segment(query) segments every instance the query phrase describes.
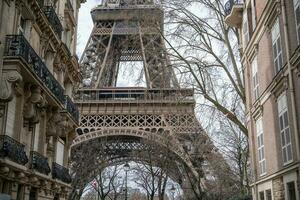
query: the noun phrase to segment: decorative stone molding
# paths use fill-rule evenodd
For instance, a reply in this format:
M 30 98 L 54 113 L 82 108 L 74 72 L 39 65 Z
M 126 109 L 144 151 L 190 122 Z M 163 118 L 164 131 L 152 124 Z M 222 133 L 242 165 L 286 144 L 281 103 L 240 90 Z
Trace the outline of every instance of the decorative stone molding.
M 19 72 L 15 71 L 9 71 L 7 72 L 3 72 L 2 77 L 0 81 L 0 86 L 1 90 L 0 91 L 0 101 L 8 102 L 8 101 L 12 100 L 14 92 L 13 88 L 14 88 L 16 84 L 22 81 L 22 77 Z
M 280 94 L 288 89 L 289 85 L 288 84 L 288 78 L 289 77 L 281 75 L 283 76 L 280 76 L 280 78 L 276 80 L 275 84 L 272 86 L 271 91 L 272 93 L 276 99 L 280 96 Z
M 29 84 L 26 86 L 25 101 L 23 113 L 24 119 L 34 124 L 39 122 L 40 115 L 41 113 L 41 109 L 45 107 L 47 103 L 46 99 L 42 96 L 41 87 Z
M 47 124 L 47 137 L 52 136 L 65 137 L 69 132 L 74 131 L 74 126 L 73 124 L 64 113 L 61 113 L 57 110 L 53 110 L 49 112 Z

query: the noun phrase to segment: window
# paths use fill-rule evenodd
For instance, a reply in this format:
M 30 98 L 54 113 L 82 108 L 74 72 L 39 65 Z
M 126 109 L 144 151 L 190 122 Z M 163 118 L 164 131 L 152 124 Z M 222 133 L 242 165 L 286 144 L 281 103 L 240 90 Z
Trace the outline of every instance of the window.
M 300 0 L 294 0 L 294 7 L 296 22 L 296 27 L 298 39 L 298 43 L 300 43 Z
M 17 100 L 15 96 L 8 104 L 7 116 L 6 125 L 6 135 L 11 136 L 9 137 L 13 137 L 14 135 L 14 129 L 16 121 L 16 112 Z
M 282 50 L 281 42 L 280 31 L 279 20 L 278 17 L 274 24 L 271 31 L 272 43 L 273 52 L 273 56 L 275 68 L 276 75 L 279 72 L 283 65 Z
M 247 10 L 245 10 L 243 16 L 243 28 L 242 26 L 243 32 L 243 42 L 244 48 L 246 47 L 247 43 L 248 43 L 250 38 L 249 33 L 249 26 L 248 19 Z
M 257 140 L 258 155 L 259 169 L 259 173 L 260 175 L 264 175 L 266 172 L 266 164 L 264 148 L 264 142 L 263 131 L 262 118 L 259 118 L 256 122 Z
M 287 185 L 287 191 L 288 199 L 286 200 L 296 200 L 296 194 L 295 183 L 293 180 L 292 182 L 288 182 Z
M 252 63 L 252 74 L 253 90 L 253 94 L 254 100 L 258 99 L 259 95 L 259 86 L 258 75 L 258 71 L 257 67 L 258 69 L 257 62 L 257 57 L 255 58 L 254 59 Z
M 266 200 L 272 200 L 272 194 L 271 189 L 267 189 L 269 190 L 266 190 Z
M 40 123 L 38 123 L 35 125 L 34 136 L 34 145 L 33 147 L 34 151 L 38 152 L 39 143 L 40 131 Z
M 283 163 L 286 164 L 290 163 L 291 162 L 293 158 L 292 151 L 291 136 L 290 132 L 288 115 L 287 98 L 285 93 L 280 96 L 279 97 L 277 101 L 278 107 L 279 126 L 281 141 L 282 147 Z
M 259 200 L 265 200 L 264 195 L 264 191 L 260 191 L 262 192 L 259 192 Z
M 56 163 L 63 166 L 64 156 L 64 141 L 60 139 L 58 139 L 56 149 Z

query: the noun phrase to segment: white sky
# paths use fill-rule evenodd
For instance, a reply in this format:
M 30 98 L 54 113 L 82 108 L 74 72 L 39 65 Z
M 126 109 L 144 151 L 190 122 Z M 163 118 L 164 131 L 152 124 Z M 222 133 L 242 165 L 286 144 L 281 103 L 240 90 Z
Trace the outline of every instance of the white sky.
M 101 0 L 87 0 L 87 2 L 82 4 L 79 10 L 78 27 L 78 31 L 77 50 L 77 54 L 79 57 L 80 58 L 83 51 L 87 42 L 93 27 L 93 24 L 92 19 L 90 13 L 91 9 L 101 3 Z

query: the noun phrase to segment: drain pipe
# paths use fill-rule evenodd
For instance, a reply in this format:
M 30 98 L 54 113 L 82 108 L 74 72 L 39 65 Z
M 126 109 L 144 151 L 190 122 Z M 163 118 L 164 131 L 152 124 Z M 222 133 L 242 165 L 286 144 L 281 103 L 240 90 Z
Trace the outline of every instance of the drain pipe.
M 283 21 L 284 29 L 284 36 L 285 34 L 284 40 L 286 48 L 286 53 L 288 69 L 288 79 L 290 90 L 291 103 L 293 122 L 293 130 L 295 136 L 296 150 L 297 158 L 298 160 L 300 155 L 299 146 L 298 127 L 297 117 L 296 106 L 294 83 L 293 78 L 293 74 L 292 67 L 290 61 L 290 51 L 289 53 L 290 47 L 289 42 L 288 27 L 286 15 L 285 4 L 284 0 L 281 0 L 281 9 Z

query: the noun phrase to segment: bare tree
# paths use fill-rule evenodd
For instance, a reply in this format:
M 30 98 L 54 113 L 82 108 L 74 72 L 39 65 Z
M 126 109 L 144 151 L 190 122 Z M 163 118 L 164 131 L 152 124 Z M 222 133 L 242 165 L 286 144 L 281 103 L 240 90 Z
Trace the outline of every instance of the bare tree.
M 245 105 L 246 101 L 244 81 L 243 77 L 244 73 L 240 60 L 240 54 L 238 44 L 238 30 L 225 25 L 224 0 L 163 0 L 166 12 L 166 34 L 162 34 L 166 42 L 173 66 L 182 86 L 194 87 L 198 102 L 197 113 L 202 124 L 213 139 L 218 148 L 227 160 L 229 164 L 240 180 L 237 180 L 240 193 L 247 193 L 249 187 L 248 174 L 248 146 L 247 141 L 248 133 L 245 121 Z
M 118 176 L 121 172 L 120 168 L 117 166 L 112 166 L 114 167 L 109 167 L 103 170 L 101 170 L 94 174 L 94 178 L 91 184 L 92 184 L 93 189 L 97 192 L 98 196 L 98 199 L 104 200 L 108 199 L 112 200 L 116 200 L 118 197 L 120 193 L 120 188 L 124 185 L 124 181 L 122 183 L 118 181 Z

